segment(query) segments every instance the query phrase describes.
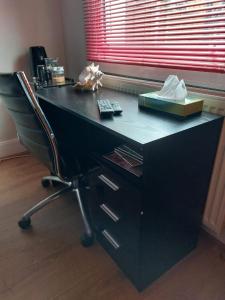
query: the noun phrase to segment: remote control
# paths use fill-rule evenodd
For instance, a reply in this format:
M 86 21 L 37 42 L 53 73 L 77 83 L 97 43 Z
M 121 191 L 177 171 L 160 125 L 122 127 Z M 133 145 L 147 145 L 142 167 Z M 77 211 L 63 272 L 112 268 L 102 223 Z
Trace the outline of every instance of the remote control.
M 114 112 L 114 111 L 111 105 L 109 100 L 97 100 L 98 108 L 99 108 L 100 116 L 112 116 Z
M 119 103 L 120 102 L 111 102 L 111 105 L 114 111 L 114 115 L 118 115 L 122 113 L 122 109 Z

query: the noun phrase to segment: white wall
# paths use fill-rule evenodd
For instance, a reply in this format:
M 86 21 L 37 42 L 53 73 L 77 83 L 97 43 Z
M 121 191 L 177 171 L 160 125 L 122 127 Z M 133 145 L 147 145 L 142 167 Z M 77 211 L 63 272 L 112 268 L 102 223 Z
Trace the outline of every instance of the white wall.
M 82 0 L 62 0 L 62 7 L 63 19 L 64 31 L 65 49 L 67 61 L 67 68 L 69 76 L 76 79 L 79 74 L 85 65 L 86 63 L 85 40 L 85 35 L 84 28 Z
M 12 72 L 18 70 L 24 70 L 29 74 L 29 66 L 28 47 L 36 45 L 41 45 L 45 46 L 48 56 L 59 57 L 62 64 L 65 65 L 64 41 L 62 19 L 61 0 L 0 0 L 0 72 Z M 2 146 L 5 141 L 9 144 L 8 142 L 16 137 L 15 129 L 9 116 L 0 102 L 0 146 Z

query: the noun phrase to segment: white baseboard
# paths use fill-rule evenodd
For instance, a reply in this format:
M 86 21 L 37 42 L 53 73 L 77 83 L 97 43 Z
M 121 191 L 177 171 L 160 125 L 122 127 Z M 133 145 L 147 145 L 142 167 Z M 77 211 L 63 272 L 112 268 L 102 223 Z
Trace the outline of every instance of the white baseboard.
M 0 142 L 0 159 L 5 157 L 21 153 L 26 151 L 26 150 L 21 144 L 18 139 L 19 138 L 15 138 L 13 139 Z

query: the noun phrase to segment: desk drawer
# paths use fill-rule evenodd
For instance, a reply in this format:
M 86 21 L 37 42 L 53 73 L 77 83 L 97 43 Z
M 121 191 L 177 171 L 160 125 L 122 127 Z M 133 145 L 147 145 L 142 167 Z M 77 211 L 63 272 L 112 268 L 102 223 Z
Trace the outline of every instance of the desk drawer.
M 107 229 L 103 229 L 102 231 L 97 233 L 97 239 L 99 242 L 108 253 L 124 272 L 129 276 L 132 281 L 136 282 L 138 278 L 139 263 L 138 258 L 138 251 L 130 251 L 130 249 L 126 247 L 127 246 L 122 243 L 121 243 L 119 238 L 114 235 Z
M 112 219 L 110 215 L 108 215 L 108 212 L 101 208 L 105 206 L 105 204 L 103 204 L 98 207 L 96 211 L 95 225 L 95 229 L 100 232 L 105 229 L 109 230 L 111 233 L 120 239 L 120 243 L 130 249 L 130 251 L 134 251 L 137 247 L 139 240 L 140 233 L 138 216 L 136 216 L 136 219 L 132 218 L 129 215 L 126 219 L 123 215 L 121 218 L 118 214 L 117 217 L 116 221 Z
M 92 219 L 94 226 L 97 231 L 101 231 L 106 226 L 111 232 L 119 237 L 123 243 L 130 247 L 138 243 L 140 228 L 141 195 L 137 188 L 133 187 L 119 176 L 113 172 L 104 168 L 100 170 L 94 176 L 91 187 L 90 206 Z
M 139 214 L 141 210 L 141 194 L 139 190 L 123 178 L 118 174 L 112 171 L 107 168 L 100 168 L 96 173 L 91 176 L 90 180 L 92 193 L 95 199 L 97 206 L 104 204 L 107 211 L 107 206 L 113 213 L 121 218 L 126 218 L 130 217 L 136 219 Z

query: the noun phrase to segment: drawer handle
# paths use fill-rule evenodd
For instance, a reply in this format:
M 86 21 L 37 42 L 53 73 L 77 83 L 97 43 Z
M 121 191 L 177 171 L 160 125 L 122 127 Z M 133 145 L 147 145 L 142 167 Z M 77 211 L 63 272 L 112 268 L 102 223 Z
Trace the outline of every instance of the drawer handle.
M 119 221 L 119 217 L 105 204 L 104 203 L 100 205 L 100 208 L 112 219 L 115 223 Z
M 116 191 L 120 190 L 119 189 L 119 187 L 105 176 L 105 175 L 102 174 L 97 177 L 109 187 L 113 190 Z
M 104 230 L 103 229 L 102 234 L 106 239 L 114 248 L 115 250 L 119 249 L 120 246 L 113 238 L 108 232 L 109 231 Z

